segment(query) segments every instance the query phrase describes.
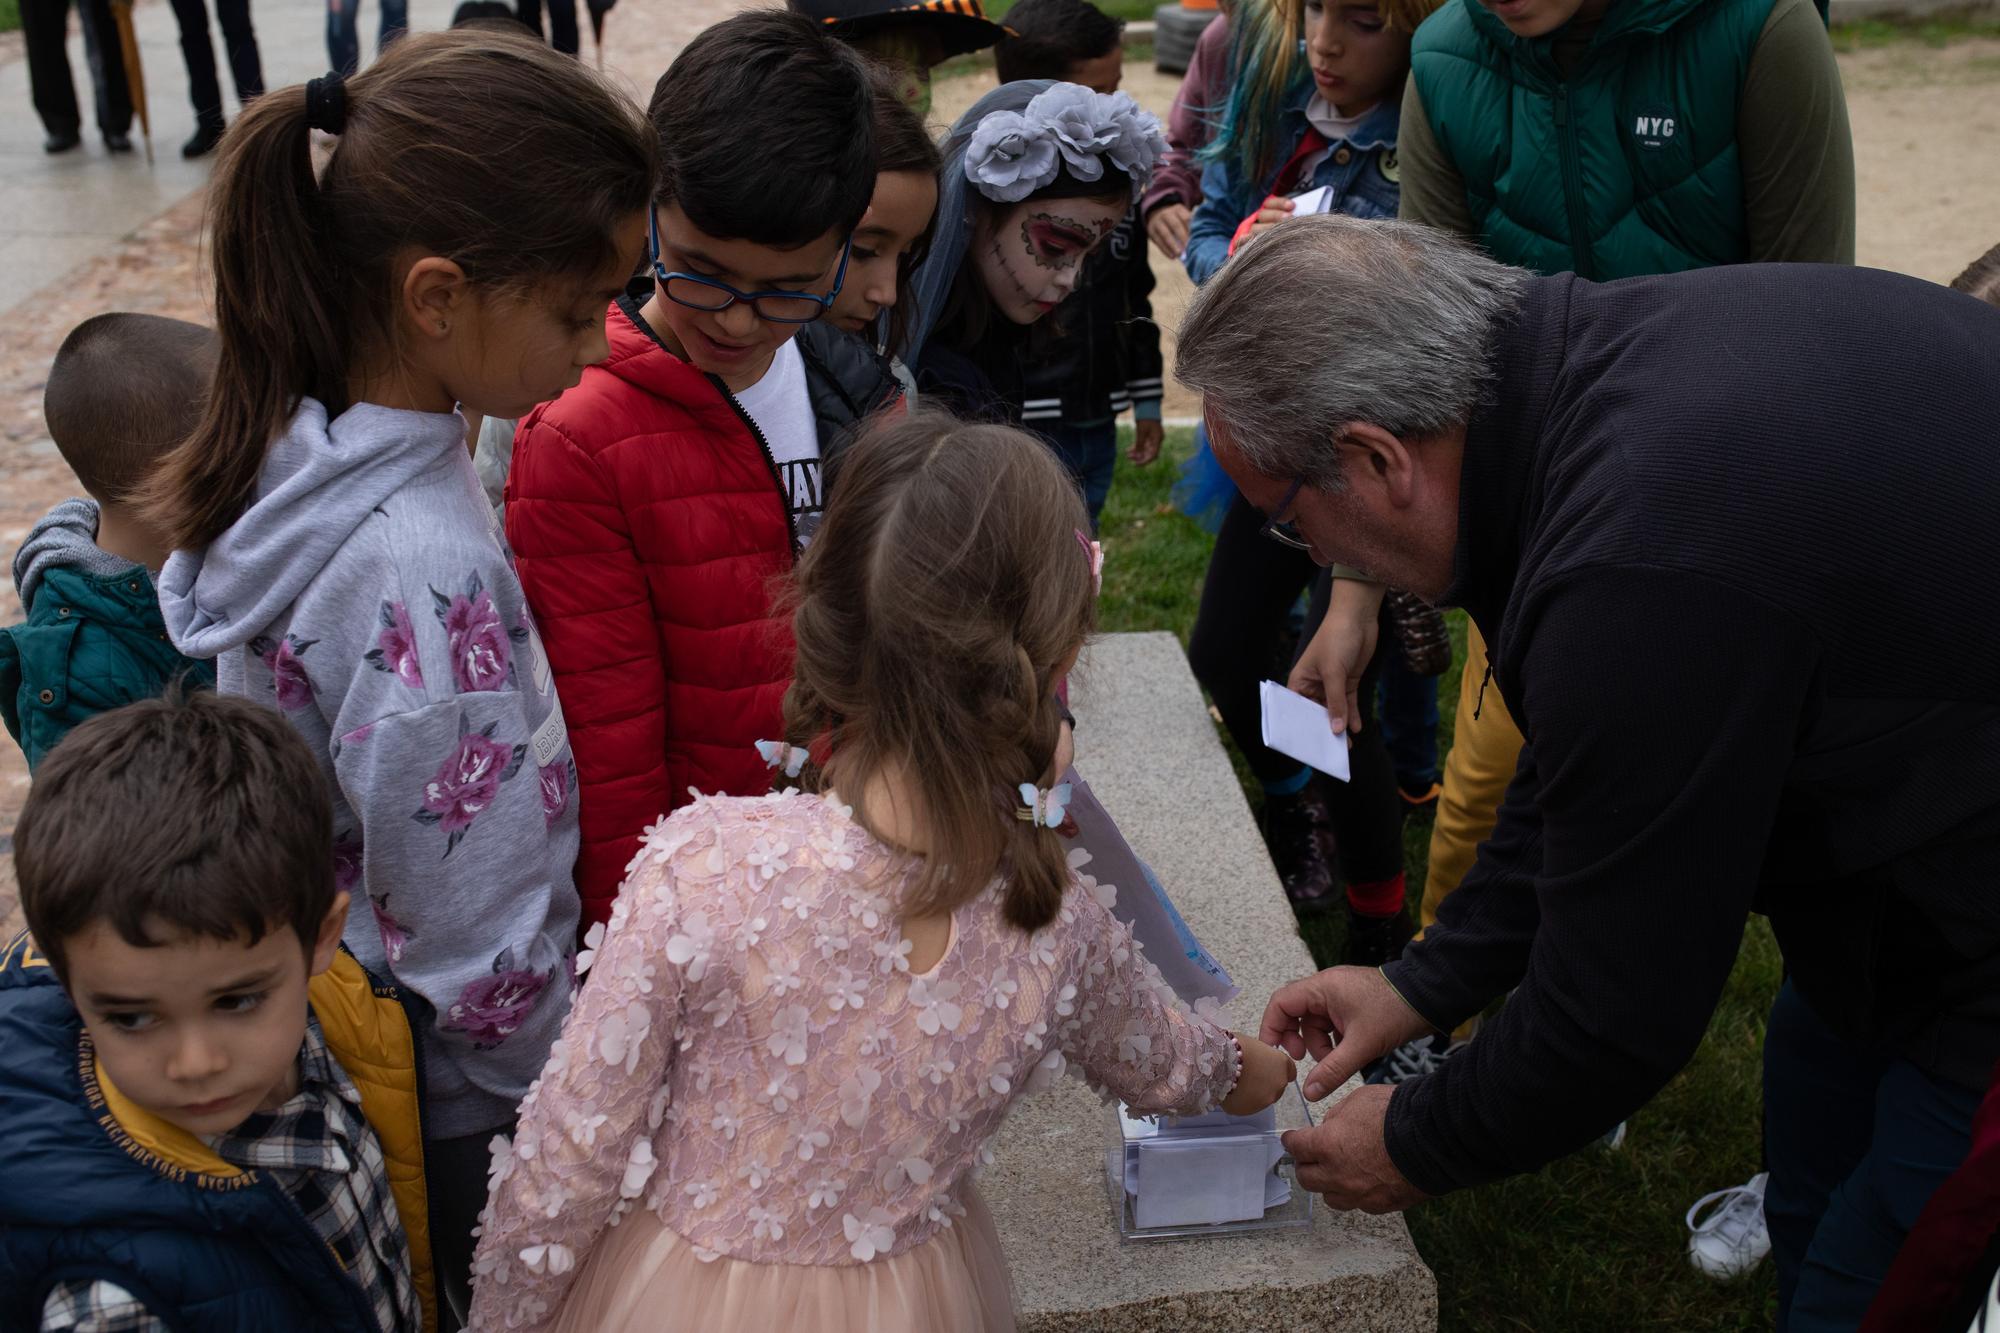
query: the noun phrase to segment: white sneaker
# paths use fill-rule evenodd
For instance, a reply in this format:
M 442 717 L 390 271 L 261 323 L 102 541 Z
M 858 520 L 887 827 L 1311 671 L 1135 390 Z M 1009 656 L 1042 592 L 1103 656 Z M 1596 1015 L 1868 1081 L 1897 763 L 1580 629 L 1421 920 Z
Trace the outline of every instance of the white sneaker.
M 1755 1269 L 1770 1252 L 1771 1243 L 1763 1212 L 1768 1173 L 1759 1173 L 1745 1184 L 1705 1195 L 1685 1215 L 1691 1233 L 1688 1244 L 1690 1261 L 1701 1273 L 1719 1280 L 1735 1279 Z M 1706 1208 L 1712 1210 L 1698 1223 L 1695 1217 Z
M 1441 1035 L 1431 1035 L 1411 1040 L 1365 1066 L 1362 1071 L 1364 1083 L 1394 1085 L 1435 1072 L 1468 1043 Z

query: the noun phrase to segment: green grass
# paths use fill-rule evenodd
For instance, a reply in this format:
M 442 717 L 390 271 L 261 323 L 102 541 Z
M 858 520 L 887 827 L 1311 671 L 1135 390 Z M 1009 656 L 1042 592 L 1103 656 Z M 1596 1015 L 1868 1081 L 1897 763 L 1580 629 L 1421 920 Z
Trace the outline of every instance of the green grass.
M 1129 21 L 1151 21 L 1161 0 L 1092 0 L 1096 7 L 1113 17 Z M 984 9 L 988 16 L 1000 22 L 1018 0 L 985 0 Z
M 1913 41 L 1935 48 L 1940 48 L 1962 40 L 1981 38 L 2000 38 L 2000 16 L 1988 11 L 1942 11 L 1924 16 L 1887 16 L 1834 24 L 1830 32 L 1835 51 L 1843 53 Z
M 1758 918 L 1749 929 L 1739 960 L 1696 1060 L 1631 1121 L 1622 1151 L 1588 1150 L 1539 1173 L 1430 1202 L 1407 1215 L 1417 1246 L 1438 1279 L 1444 1333 L 1673 1333 L 1768 1329 L 1775 1318 L 1774 1284 L 1769 1263 L 1741 1284 L 1713 1284 L 1686 1263 L 1683 1212 L 1700 1195 L 1745 1180 L 1759 1168 L 1760 1054 L 1764 1016 L 1781 976 L 1778 951 L 1766 925 Z M 1122 457 L 1100 528 L 1107 552 L 1099 624 L 1106 631 L 1169 630 L 1186 642 L 1197 606 L 1211 538 L 1169 504 L 1176 465 L 1192 449 L 1190 430 L 1173 429 L 1163 458 L 1147 469 L 1132 468 Z M 1322 966 L 1337 961 L 1342 933 L 1337 915 L 1304 922 L 1300 933 Z M 1430 825 L 1413 823 L 1406 828 L 1408 891 L 1412 905 L 1422 896 Z M 1441 751 L 1449 745 L 1457 666 L 1441 683 Z M 1225 733 L 1217 729 L 1254 804 L 1257 793 Z M 1463 616 L 1449 616 L 1462 647 Z
M 0 0 L 0 32 L 11 32 L 19 29 L 21 25 L 20 17 L 19 0 Z

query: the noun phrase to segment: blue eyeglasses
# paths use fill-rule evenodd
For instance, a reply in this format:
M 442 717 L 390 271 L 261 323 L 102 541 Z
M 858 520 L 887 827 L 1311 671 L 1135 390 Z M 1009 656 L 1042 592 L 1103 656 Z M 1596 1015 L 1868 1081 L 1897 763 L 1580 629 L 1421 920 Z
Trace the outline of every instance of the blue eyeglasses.
M 1272 511 L 1260 530 L 1263 536 L 1293 549 L 1311 551 L 1310 543 L 1298 532 L 1294 521 L 1283 517 L 1292 507 L 1305 482 L 1303 477 L 1293 481 L 1278 504 Z
M 661 241 L 656 212 L 650 220 L 651 257 L 654 273 L 668 299 L 685 307 L 710 312 L 722 311 L 739 302 L 750 304 L 757 316 L 770 323 L 803 324 L 817 320 L 829 309 L 841 291 L 852 247 L 851 235 L 845 244 L 831 290 L 823 297 L 805 292 L 787 291 L 744 292 L 712 278 L 684 272 L 666 270 L 661 259 Z

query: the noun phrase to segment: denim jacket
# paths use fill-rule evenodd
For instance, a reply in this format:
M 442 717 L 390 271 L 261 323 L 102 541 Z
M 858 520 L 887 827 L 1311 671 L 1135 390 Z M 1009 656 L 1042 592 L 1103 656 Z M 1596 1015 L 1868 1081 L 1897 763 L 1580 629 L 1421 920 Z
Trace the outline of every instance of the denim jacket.
M 1304 110 L 1314 91 L 1308 82 L 1284 111 L 1276 166 L 1270 175 L 1258 181 L 1244 180 L 1237 165 L 1219 159 L 1208 164 L 1202 178 L 1203 201 L 1193 214 L 1182 263 L 1196 285 L 1207 281 L 1228 259 L 1230 242 L 1242 221 L 1255 213 L 1269 195 L 1276 176 L 1291 159 L 1309 129 Z M 1396 217 L 1399 198 L 1399 172 L 1394 154 L 1402 99 L 1393 94 L 1367 115 L 1353 135 L 1336 143 L 1307 179 L 1288 192 L 1294 194 L 1324 186 L 1333 188 L 1332 211 L 1367 219 Z

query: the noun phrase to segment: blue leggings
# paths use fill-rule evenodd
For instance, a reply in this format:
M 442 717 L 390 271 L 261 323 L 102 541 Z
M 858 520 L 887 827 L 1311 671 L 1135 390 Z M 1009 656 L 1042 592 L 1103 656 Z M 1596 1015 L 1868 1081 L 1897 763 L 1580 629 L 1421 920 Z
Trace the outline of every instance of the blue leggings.
M 1779 1277 L 1777 1333 L 1848 1333 L 1858 1326 L 1904 1238 L 1933 1192 L 1965 1158 L 1980 1091 L 1943 1081 L 1903 1059 L 1871 1056 L 1837 1037 L 1786 982 L 1771 1011 L 1764 1048 L 1765 1139 L 1770 1174 L 1765 1209 Z

